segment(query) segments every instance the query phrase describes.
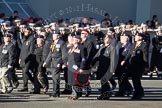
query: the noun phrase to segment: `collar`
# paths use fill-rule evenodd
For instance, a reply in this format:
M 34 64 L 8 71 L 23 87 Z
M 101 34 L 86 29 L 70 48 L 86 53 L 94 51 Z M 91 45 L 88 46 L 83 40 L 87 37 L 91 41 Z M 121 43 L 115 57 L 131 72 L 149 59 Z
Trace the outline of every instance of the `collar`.
M 135 43 L 140 44 L 142 43 L 142 41 L 138 41 Z
M 55 42 L 56 43 L 60 40 L 58 39 L 53 41 Z
M 78 44 L 76 44 L 75 43 L 74 48 L 77 48 L 78 46 Z
M 3 45 L 7 46 L 9 45 L 9 42 L 8 42 Z
M 123 42 L 125 43 L 121 43 L 122 48 L 123 47 L 126 46 L 128 42 Z
M 109 47 L 110 45 L 110 43 L 106 44 L 105 43 L 105 47 Z

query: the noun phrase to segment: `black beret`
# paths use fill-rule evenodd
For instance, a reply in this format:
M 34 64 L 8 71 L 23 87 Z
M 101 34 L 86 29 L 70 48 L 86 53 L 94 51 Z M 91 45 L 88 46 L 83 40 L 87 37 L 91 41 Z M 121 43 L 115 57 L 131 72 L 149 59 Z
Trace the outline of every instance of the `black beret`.
M 124 32 L 120 35 L 122 36 L 126 36 L 130 37 L 130 34 L 126 32 Z
M 10 33 L 4 33 L 6 34 L 2 37 L 10 37 L 10 39 L 13 35 Z
M 81 39 L 81 36 L 79 35 L 75 35 L 72 37 L 79 39 Z
M 37 39 L 38 38 L 44 38 L 44 36 L 42 35 L 38 35 Z
M 138 33 L 138 32 L 134 35 L 137 36 L 144 37 L 144 34 L 142 33 Z

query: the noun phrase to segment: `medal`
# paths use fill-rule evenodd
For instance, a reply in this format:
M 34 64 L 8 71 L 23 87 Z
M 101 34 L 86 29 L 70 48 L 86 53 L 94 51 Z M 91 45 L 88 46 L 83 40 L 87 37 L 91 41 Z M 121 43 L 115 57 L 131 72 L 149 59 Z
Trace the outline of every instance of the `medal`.
M 140 51 L 138 49 L 137 54 L 140 54 Z
M 56 49 L 59 53 L 60 49 L 59 48 Z
M 8 51 L 4 49 L 2 51 L 3 54 L 7 54 Z

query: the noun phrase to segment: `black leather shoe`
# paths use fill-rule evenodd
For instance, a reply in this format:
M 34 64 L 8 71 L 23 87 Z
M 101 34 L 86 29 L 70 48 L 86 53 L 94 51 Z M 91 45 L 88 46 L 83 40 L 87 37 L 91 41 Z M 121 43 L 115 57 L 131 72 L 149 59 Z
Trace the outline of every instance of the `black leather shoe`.
M 124 94 L 122 93 L 117 92 L 115 95 L 117 97 L 124 97 Z
M 153 73 L 150 73 L 150 78 L 154 77 L 153 76 Z
M 40 91 L 31 91 L 30 94 L 40 94 Z
M 75 96 L 71 96 L 69 97 L 68 98 L 68 99 L 75 100 L 76 100 L 80 97 Z
M 128 96 L 130 96 L 133 92 L 133 90 L 129 90 L 131 91 L 126 91 L 126 93 L 124 93 Z
M 117 83 L 116 83 L 112 85 L 112 90 L 116 89 Z
M 85 95 L 85 97 L 89 97 L 89 96 L 91 92 L 92 91 L 87 91 Z
M 17 82 L 13 85 L 13 89 L 15 89 L 19 86 L 19 82 Z
M 144 98 L 144 94 L 140 94 L 142 95 L 135 95 L 130 99 L 135 100 L 141 100 L 142 98 L 143 96 Z
M 58 94 L 51 94 L 49 96 L 51 97 L 55 97 L 56 98 L 61 96 Z
M 141 100 L 142 98 L 142 96 L 134 96 L 130 99 L 135 100 Z
M 61 94 L 71 94 L 73 92 L 70 90 L 66 90 L 65 88 L 64 92 L 63 90 Z
M 162 78 L 162 74 L 158 74 L 158 76 L 157 74 L 158 78 Z
M 23 88 L 19 90 L 17 91 L 19 92 L 28 92 L 28 88 Z
M 8 87 L 6 93 L 8 94 L 12 92 L 13 90 L 13 88 L 12 87 Z
M 97 100 L 109 100 L 110 97 L 106 96 L 99 96 L 98 95 Z
M 43 94 L 46 94 L 48 92 L 48 88 L 46 86 L 43 90 Z

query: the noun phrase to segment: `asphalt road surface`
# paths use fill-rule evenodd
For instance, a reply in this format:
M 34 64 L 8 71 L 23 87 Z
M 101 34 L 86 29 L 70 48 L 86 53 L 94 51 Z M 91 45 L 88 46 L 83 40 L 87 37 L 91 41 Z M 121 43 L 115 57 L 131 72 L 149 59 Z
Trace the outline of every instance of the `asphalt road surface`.
M 78 100 L 70 100 L 66 97 L 68 97 L 68 95 L 61 95 L 61 97 L 59 98 L 52 98 L 48 96 L 52 91 L 52 82 L 50 79 L 50 88 L 47 94 L 29 94 L 29 92 L 21 93 L 16 90 L 15 90 L 10 94 L 0 94 L 0 108 L 162 108 L 162 80 L 160 79 L 149 80 L 145 79 L 146 80 L 142 80 L 142 84 L 144 88 L 145 92 L 145 96 L 142 100 L 134 101 L 130 99 L 132 97 L 116 97 L 112 96 L 109 100 L 102 101 L 96 100 L 96 97 L 99 96 L 100 92 L 98 90 L 100 87 L 99 81 L 94 81 L 96 80 L 91 81 L 92 93 L 89 97 L 84 97 L 84 96 Z M 61 91 L 63 90 L 64 86 L 64 81 L 61 81 Z M 22 88 L 22 81 L 21 79 L 19 88 L 18 89 Z M 118 86 L 117 88 L 112 92 L 116 92 L 118 90 Z M 31 84 L 29 86 L 31 89 Z

